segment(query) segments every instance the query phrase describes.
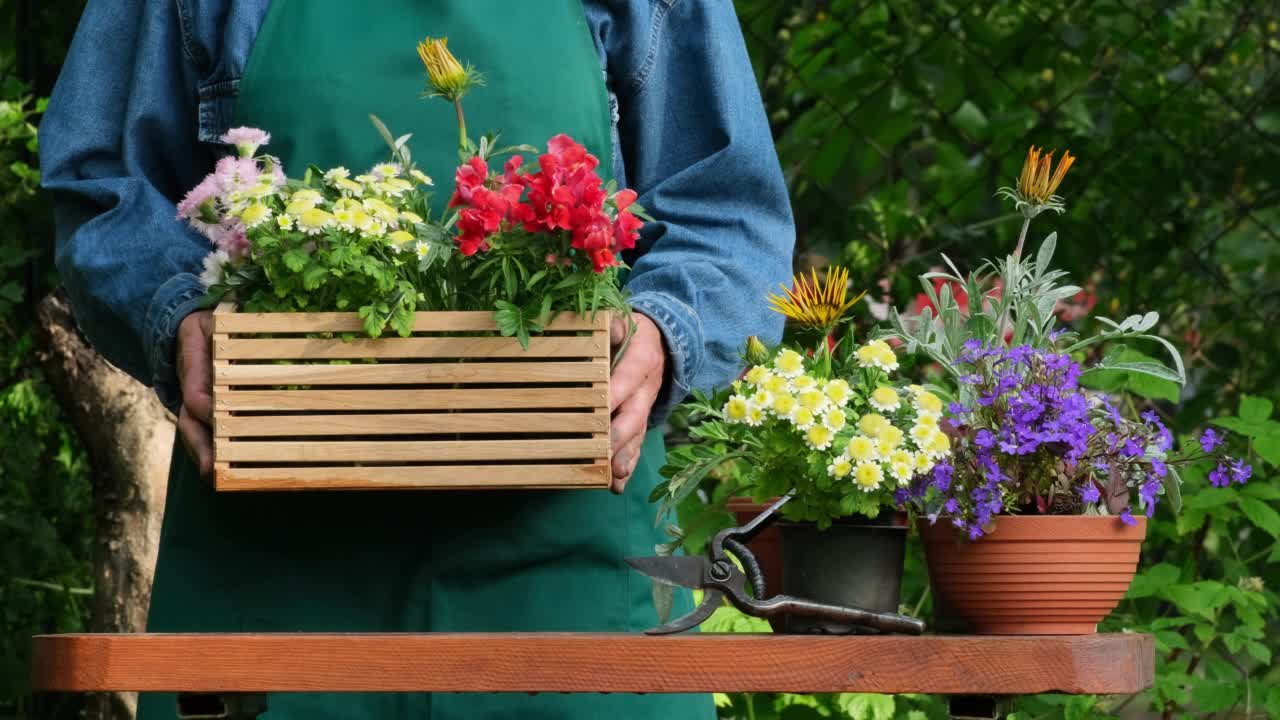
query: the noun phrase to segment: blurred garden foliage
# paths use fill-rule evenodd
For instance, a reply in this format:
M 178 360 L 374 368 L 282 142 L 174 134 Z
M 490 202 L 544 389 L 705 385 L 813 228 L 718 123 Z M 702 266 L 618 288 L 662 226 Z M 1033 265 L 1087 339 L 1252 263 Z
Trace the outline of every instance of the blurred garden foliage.
M 0 717 L 24 717 L 28 711 L 30 634 L 55 630 L 78 630 L 86 626 L 90 598 L 92 520 L 90 475 L 84 455 L 39 368 L 33 328 L 35 304 L 57 282 L 52 272 L 52 222 L 47 201 L 38 191 L 36 124 L 80 9 L 81 0 L 0 0 L 0 163 Z
M 958 2 L 931 0 L 792 2 L 738 0 L 737 4 L 796 209 L 802 265 L 841 262 L 854 267 L 855 288 L 904 309 L 921 290 L 914 279 L 946 253 L 963 269 L 1012 250 L 1021 221 L 993 193 L 1014 181 L 1029 145 L 1069 150 L 1080 158 L 1060 189 L 1068 212 L 1037 222 L 1039 236 L 1058 230 L 1058 263 L 1109 305 L 1097 310 L 1111 317 L 1157 309 L 1164 319 L 1163 335 L 1177 339 L 1192 373 L 1187 388 L 1157 384 L 1135 388 L 1183 433 L 1198 427 L 1210 411 L 1234 416 L 1228 426 L 1248 437 L 1255 455 L 1255 481 L 1246 488 L 1210 489 L 1204 477 L 1185 477 L 1195 488 L 1181 516 L 1159 511 L 1144 548 L 1143 570 L 1125 602 L 1102 629 L 1156 632 L 1158 647 L 1157 688 L 1136 698 L 1033 698 L 1017 704 L 1018 717 L 1096 717 L 1145 711 L 1159 716 L 1280 717 L 1280 672 L 1270 661 L 1280 650 L 1276 607 L 1280 585 L 1280 424 L 1272 405 L 1280 396 L 1280 115 L 1280 3 L 1230 0 L 1046 0 L 1042 2 Z M 750 714 L 741 696 L 721 708 L 723 717 L 941 717 L 945 706 L 921 697 L 755 698 Z M 909 564 L 903 598 L 908 609 L 929 605 L 919 554 Z M 858 326 L 874 324 L 879 309 L 868 303 Z
M 1165 319 L 1164 335 L 1180 338 L 1192 379 L 1179 396 L 1148 388 L 1152 403 L 1180 430 L 1188 433 L 1211 411 L 1224 411 L 1261 459 L 1248 489 L 1198 489 L 1180 517 L 1159 513 L 1144 551 L 1143 571 L 1107 630 L 1155 631 L 1159 642 L 1157 688 L 1134 698 L 1031 698 L 1018 703 L 1017 717 L 1101 717 L 1118 712 L 1229 717 L 1280 717 L 1280 668 L 1270 669 L 1280 646 L 1276 588 L 1280 588 L 1280 491 L 1275 480 L 1280 458 L 1280 388 L 1280 85 L 1280 2 L 1252 0 L 1074 0 L 952 2 L 948 0 L 737 0 L 737 5 L 791 189 L 803 263 L 844 261 L 877 302 L 907 306 L 919 291 L 913 279 L 945 250 L 964 270 L 981 258 L 1010 251 L 1019 223 L 992 194 L 1014 180 L 1028 144 L 1069 149 L 1080 158 L 1062 188 L 1068 213 L 1036 224 L 1060 234 L 1058 259 L 1079 281 L 1116 305 L 1101 309 L 1114 316 L 1156 308 Z M 0 0 L 0 392 L 0 717 L 24 716 L 29 635 L 85 626 L 92 530 L 90 474 L 80 449 L 39 372 L 31 332 L 34 304 L 53 285 L 48 205 L 36 191 L 34 130 L 83 0 Z M 940 700 L 918 696 L 720 697 L 724 718 L 934 718 L 946 713 Z M 930 609 L 923 569 L 917 553 L 910 562 L 903 596 L 910 609 Z M 715 620 L 729 627 L 750 622 L 725 611 Z M 873 304 L 865 304 L 860 327 L 875 322 Z

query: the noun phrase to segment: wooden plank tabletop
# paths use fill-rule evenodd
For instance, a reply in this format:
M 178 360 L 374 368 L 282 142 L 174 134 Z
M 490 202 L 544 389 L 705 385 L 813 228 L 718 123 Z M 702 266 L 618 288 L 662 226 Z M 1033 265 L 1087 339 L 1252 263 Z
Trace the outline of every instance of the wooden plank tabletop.
M 1010 695 L 1049 692 L 1084 694 L 1130 694 L 1152 686 L 1154 670 L 1154 645 L 1151 636 L 1136 634 L 1077 636 L 992 637 L 988 636 L 854 637 L 753 634 L 694 634 L 654 637 L 633 634 L 553 633 L 429 633 L 425 634 L 87 634 L 37 636 L 33 642 L 33 686 L 37 691 L 338 692 L 690 692 L 848 692 Z

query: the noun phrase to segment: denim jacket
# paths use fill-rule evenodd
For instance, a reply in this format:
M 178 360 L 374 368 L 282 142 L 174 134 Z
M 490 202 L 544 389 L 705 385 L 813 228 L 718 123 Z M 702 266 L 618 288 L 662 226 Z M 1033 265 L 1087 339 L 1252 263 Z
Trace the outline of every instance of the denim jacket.
M 216 142 L 232 117 L 239 79 L 270 0 L 89 0 L 40 129 L 44 187 L 53 193 L 56 219 L 56 260 L 82 330 L 111 362 L 154 388 L 172 409 L 181 402 L 174 370 L 174 339 L 181 320 L 198 306 L 203 292 L 196 276 L 210 244 L 175 218 L 175 201 L 202 179 L 225 149 Z M 656 422 L 693 389 L 724 385 L 739 367 L 738 354 L 748 334 L 775 341 L 781 333 L 781 318 L 767 311 L 763 296 L 789 275 L 795 236 L 790 206 L 770 132 L 731 0 L 585 0 L 586 17 L 604 68 L 614 122 L 615 173 L 657 220 L 643 231 L 627 284 L 633 306 L 653 320 L 663 333 L 669 355 L 669 384 L 653 413 Z

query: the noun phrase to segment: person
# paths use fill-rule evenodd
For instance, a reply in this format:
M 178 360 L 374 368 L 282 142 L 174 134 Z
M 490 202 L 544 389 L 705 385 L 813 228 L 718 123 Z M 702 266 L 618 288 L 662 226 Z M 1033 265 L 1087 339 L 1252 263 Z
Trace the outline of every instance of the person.
M 148 627 L 149 631 L 638 631 L 657 623 L 648 582 L 622 563 L 626 555 L 650 555 L 662 538 L 647 500 L 665 455 L 659 424 L 692 388 L 723 386 L 738 373 L 740 350 L 749 334 L 777 341 L 782 325 L 760 299 L 789 276 L 795 232 L 785 186 L 731 0 L 431 0 L 391 0 L 373 4 L 331 0 L 89 0 L 41 127 L 43 180 L 56 205 L 56 260 L 81 328 L 109 361 L 153 387 L 179 420 Z M 200 476 L 210 471 L 210 320 L 197 276 L 209 242 L 175 219 L 175 203 L 229 150 L 217 141 L 233 125 L 261 127 L 275 135 L 269 150 L 295 175 L 309 164 L 367 168 L 388 152 L 367 119 L 375 113 L 397 133 L 412 132 L 415 161 L 434 178 L 452 178 L 457 159 L 453 112 L 443 103 L 422 101 L 424 74 L 414 46 L 425 35 L 448 36 L 450 50 L 482 71 L 489 82 L 466 97 L 470 125 L 503 130 L 505 140 L 542 146 L 553 133 L 568 133 L 601 159 L 600 173 L 634 189 L 655 219 L 642 231 L 626 285 L 639 325 L 612 378 L 614 495 L 598 491 L 216 494 Z M 273 696 L 267 718 L 711 718 L 709 696 L 561 695 L 301 695 Z M 148 695 L 139 706 L 143 720 L 174 716 L 173 696 Z M 438 182 L 437 195 L 447 199 L 452 183 Z

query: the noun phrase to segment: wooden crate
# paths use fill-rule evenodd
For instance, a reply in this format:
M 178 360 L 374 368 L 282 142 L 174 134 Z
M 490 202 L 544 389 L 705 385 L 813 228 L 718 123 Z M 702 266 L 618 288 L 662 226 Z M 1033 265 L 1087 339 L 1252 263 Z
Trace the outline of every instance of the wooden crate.
M 609 315 L 601 311 L 594 318 L 562 313 L 523 350 L 515 339 L 500 337 L 490 312 L 420 312 L 411 337 L 364 338 L 356 313 L 243 313 L 225 302 L 213 314 L 215 486 L 218 491 L 399 489 L 603 488 L 609 486 Z

